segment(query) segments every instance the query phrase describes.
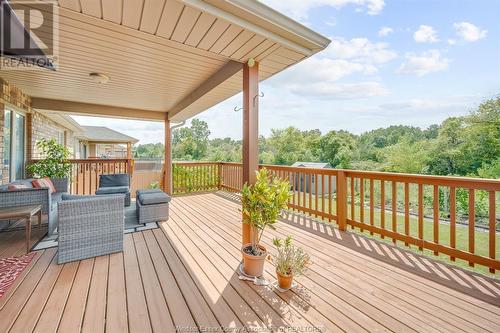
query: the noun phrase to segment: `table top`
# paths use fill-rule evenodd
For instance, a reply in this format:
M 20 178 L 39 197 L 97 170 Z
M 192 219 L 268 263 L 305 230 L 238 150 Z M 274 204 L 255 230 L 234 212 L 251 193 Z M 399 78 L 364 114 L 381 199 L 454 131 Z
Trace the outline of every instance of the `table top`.
M 4 219 L 13 218 L 18 218 L 35 215 L 38 211 L 40 211 L 42 207 L 39 203 L 38 205 L 29 205 L 13 207 L 0 208 L 0 220 Z

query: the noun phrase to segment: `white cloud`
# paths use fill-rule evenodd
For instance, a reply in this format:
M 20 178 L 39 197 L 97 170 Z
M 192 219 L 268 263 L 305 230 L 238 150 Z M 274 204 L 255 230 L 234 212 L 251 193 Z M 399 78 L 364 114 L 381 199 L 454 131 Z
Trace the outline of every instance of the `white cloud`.
M 448 39 L 448 41 L 447 41 L 449 45 L 456 45 L 457 41 L 454 39 Z
M 450 60 L 446 58 L 443 58 L 438 50 L 429 50 L 418 55 L 414 53 L 409 53 L 405 55 L 405 59 L 398 69 L 397 68 L 396 73 L 401 74 L 413 74 L 419 76 L 423 76 L 430 73 L 435 72 L 442 71 L 448 69 Z
M 461 22 L 457 23 L 454 23 L 453 26 L 461 40 L 468 42 L 473 42 L 482 39 L 486 37 L 488 31 L 487 30 L 483 30 L 475 25 L 471 23 L 467 22 Z
M 266 4 L 275 9 L 297 20 L 303 20 L 307 18 L 309 11 L 315 8 L 326 6 L 338 9 L 348 5 L 355 5 L 359 11 L 365 12 L 369 15 L 379 15 L 385 6 L 385 0 L 285 0 L 261 0 Z
M 310 97 L 314 97 L 330 99 L 356 99 L 379 96 L 384 96 L 390 94 L 390 91 L 378 82 L 365 82 L 353 83 L 339 84 L 324 82 L 316 82 L 318 83 L 307 85 L 295 85 L 290 87 L 290 91 L 293 93 L 302 94 L 306 94 Z
M 352 75 L 370 76 L 377 73 L 379 67 L 397 57 L 397 53 L 391 49 L 387 43 L 374 43 L 366 38 L 355 38 L 349 40 L 338 38 L 331 43 L 330 47 L 319 55 L 312 57 L 281 73 L 267 81 L 272 86 L 286 91 L 295 96 L 307 96 L 311 98 L 324 98 L 351 99 L 386 95 L 390 93 L 381 83 L 363 79 L 358 83 L 339 83 L 338 81 Z
M 378 32 L 378 36 L 380 37 L 384 37 L 389 35 L 389 34 L 393 33 L 393 29 L 389 27 L 382 27 Z
M 421 43 L 434 43 L 439 41 L 438 37 L 437 32 L 432 26 L 424 25 L 420 25 L 418 30 L 414 32 L 413 37 L 416 42 Z
M 389 44 L 385 43 L 374 43 L 365 38 L 354 38 L 349 40 L 341 39 L 336 39 L 332 41 L 331 45 L 326 52 L 332 57 L 343 59 L 347 59 L 355 62 L 369 64 L 382 64 L 394 59 L 397 57 L 397 53 L 389 48 Z

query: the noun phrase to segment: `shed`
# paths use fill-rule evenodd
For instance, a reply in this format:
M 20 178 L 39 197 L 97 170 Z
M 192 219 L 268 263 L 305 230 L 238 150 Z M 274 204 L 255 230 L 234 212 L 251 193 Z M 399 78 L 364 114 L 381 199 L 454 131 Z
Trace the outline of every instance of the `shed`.
M 313 174 L 306 174 L 300 173 L 299 176 L 295 180 L 295 188 L 302 192 L 316 194 L 316 187 L 319 194 L 320 193 L 329 194 L 329 177 L 325 177 L 323 184 L 322 177 L 317 177 Z M 320 169 L 331 168 L 329 163 L 315 162 L 306 162 L 298 161 L 294 163 L 293 162 L 292 167 L 301 168 L 307 168 Z M 336 184 L 334 181 L 332 184 L 332 191 L 335 192 L 336 190 Z M 309 181 L 309 177 L 311 177 L 311 181 Z

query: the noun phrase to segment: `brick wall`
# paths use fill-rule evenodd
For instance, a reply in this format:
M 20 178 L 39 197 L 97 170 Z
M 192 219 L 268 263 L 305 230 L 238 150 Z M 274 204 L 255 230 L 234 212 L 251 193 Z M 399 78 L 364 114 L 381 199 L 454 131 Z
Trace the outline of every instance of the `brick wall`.
M 75 139 L 72 133 L 64 127 L 58 124 L 52 120 L 46 117 L 42 114 L 38 112 L 33 111 L 31 115 L 31 127 L 32 131 L 30 140 L 31 140 L 30 144 L 32 151 L 32 159 L 44 158 L 36 148 L 36 141 L 43 139 L 58 139 L 60 132 L 65 133 L 66 137 L 67 147 L 70 151 L 70 158 L 74 157 L 74 143 Z

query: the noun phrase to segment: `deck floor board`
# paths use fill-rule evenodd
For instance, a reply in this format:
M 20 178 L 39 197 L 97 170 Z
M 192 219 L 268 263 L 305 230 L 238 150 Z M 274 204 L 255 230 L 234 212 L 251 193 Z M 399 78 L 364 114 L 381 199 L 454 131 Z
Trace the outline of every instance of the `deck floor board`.
M 0 300 L 0 332 L 69 332 L 78 331 L 101 332 L 147 332 L 204 331 L 216 327 L 264 332 L 277 332 L 284 329 L 303 331 L 346 332 L 378 331 L 405 332 L 498 332 L 500 328 L 500 281 L 448 265 L 403 249 L 349 232 L 341 232 L 333 227 L 303 216 L 291 214 L 277 224 L 277 230 L 268 230 L 262 240 L 273 255 L 272 238 L 290 236 L 311 255 L 313 263 L 306 275 L 296 279 L 299 287 L 285 294 L 238 279 L 238 271 L 241 255 L 241 215 L 237 198 L 226 193 L 206 193 L 176 197 L 172 200 L 170 221 L 160 223 L 161 228 L 124 235 L 124 252 L 57 266 L 55 249 L 41 250 L 23 274 Z M 22 254 L 24 231 L 15 231 L 0 235 L 0 253 L 9 256 Z M 275 282 L 274 266 L 266 261 L 265 278 Z

